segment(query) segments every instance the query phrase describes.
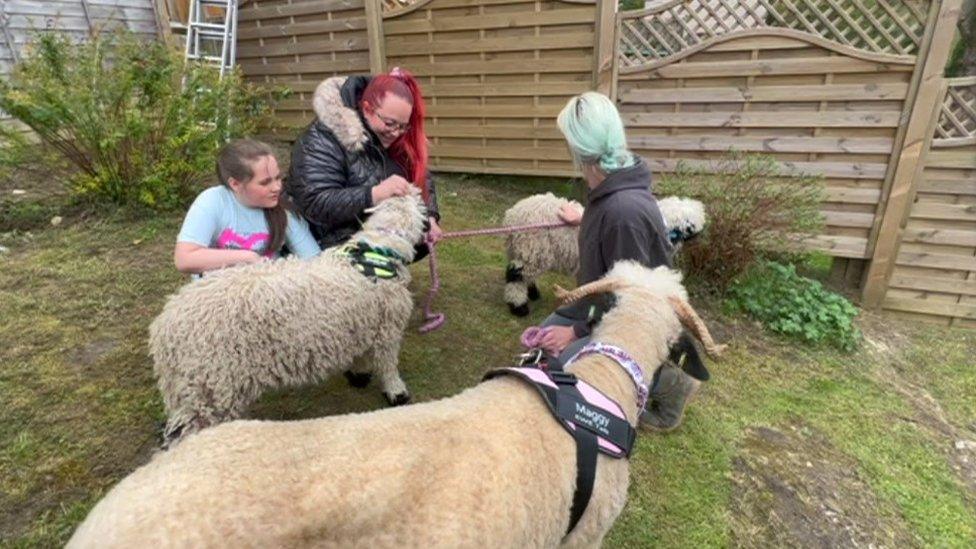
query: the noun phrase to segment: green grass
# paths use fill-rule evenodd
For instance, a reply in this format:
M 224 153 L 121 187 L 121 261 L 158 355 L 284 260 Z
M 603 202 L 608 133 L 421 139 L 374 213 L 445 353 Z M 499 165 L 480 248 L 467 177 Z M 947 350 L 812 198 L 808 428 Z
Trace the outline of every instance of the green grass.
M 868 341 L 854 354 L 804 346 L 759 332 L 750 321 L 724 316 L 718 306 L 695 300 L 718 336 L 733 345 L 725 360 L 712 364 L 713 377 L 689 410 L 683 427 L 670 435 L 641 434 L 632 462 L 629 503 L 605 542 L 607 547 L 694 547 L 822 545 L 824 539 L 894 546 L 967 547 L 976 543 L 976 454 L 955 450 L 955 441 L 976 439 L 976 333 L 913 325 L 871 315 L 859 322 Z M 119 213 L 94 217 L 69 216 L 59 228 L 45 221 L 59 210 L 58 202 L 37 200 L 7 206 L 0 244 L 10 249 L 0 260 L 0 544 L 19 548 L 62 545 L 100 495 L 151 456 L 163 413 L 145 346 L 147 326 L 184 279 L 174 271 L 170 256 L 181 213 L 144 218 Z M 505 259 L 501 237 L 481 237 L 447 242 L 440 246 L 442 289 L 433 307 L 448 314 L 445 327 L 426 336 L 416 333 L 429 281 L 426 262 L 415 266 L 413 288 L 418 307 L 401 352 L 401 372 L 418 402 L 444 397 L 476 384 L 486 369 L 507 363 L 518 350 L 517 334 L 553 309 L 552 284 L 572 281 L 549 275 L 540 285 L 544 293 L 527 320 L 510 317 L 501 295 Z M 438 186 L 446 230 L 497 225 L 505 208 L 527 194 L 549 190 L 578 197 L 578 189 L 563 181 L 493 177 L 445 176 Z M 376 409 L 386 405 L 375 387 L 359 392 L 335 378 L 325 384 L 266 395 L 251 413 L 265 419 L 296 419 Z M 855 532 L 836 527 L 824 509 Z M 825 273 L 830 267 L 820 259 L 812 268 Z

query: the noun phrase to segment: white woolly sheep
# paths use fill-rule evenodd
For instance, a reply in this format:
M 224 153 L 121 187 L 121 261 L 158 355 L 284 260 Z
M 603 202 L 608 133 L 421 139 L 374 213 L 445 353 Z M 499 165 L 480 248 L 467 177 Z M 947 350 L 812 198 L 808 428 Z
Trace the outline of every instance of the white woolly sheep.
M 359 414 L 286 422 L 239 420 L 210 428 L 188 439 L 126 477 L 98 503 L 68 543 L 68 548 L 185 546 L 202 547 L 598 547 L 626 503 L 630 462 L 599 455 L 591 499 L 575 528 L 567 535 L 576 480 L 575 440 L 553 418 L 534 388 L 509 376 L 495 378 L 444 400 Z M 652 271 L 632 262 L 619 262 L 605 278 L 571 292 L 573 298 L 597 291 L 615 291 L 618 303 L 594 329 L 593 340 L 623 348 L 643 368 L 643 379 L 649 381 L 685 324 L 713 354 L 719 350 L 687 301 L 680 274 L 662 266 Z M 636 425 L 639 412 L 638 393 L 631 377 L 609 357 L 595 354 L 578 359 L 568 370 L 619 403 L 631 427 Z
M 208 426 L 240 417 L 262 393 L 272 388 L 291 387 L 317 382 L 344 370 L 353 386 L 366 386 L 371 372 L 377 372 L 383 393 L 392 405 L 407 403 L 410 395 L 396 368 L 402 336 L 412 310 L 409 270 L 403 265 L 414 258 L 414 243 L 421 241 L 426 217 L 417 191 L 409 196 L 382 201 L 349 243 L 362 242 L 401 258 L 393 262 L 398 276 L 388 279 L 369 277 L 358 271 L 348 254 L 339 247 L 325 250 L 319 257 L 304 261 L 291 258 L 214 272 L 187 285 L 170 298 L 149 329 L 149 347 L 168 417 L 164 435 L 164 446 Z
M 578 227 L 566 227 L 551 230 L 523 232 L 511 234 L 507 237 L 507 252 L 508 264 L 505 275 L 504 297 L 511 313 L 517 316 L 529 315 L 529 301 L 538 299 L 540 294 L 535 281 L 546 272 L 559 272 L 574 277 L 579 266 L 578 237 Z M 687 198 L 669 197 L 657 201 L 669 232 L 669 238 L 677 251 L 683 241 L 691 239 L 702 231 L 706 221 L 704 207 L 701 202 Z M 509 227 L 514 226 L 559 222 L 558 212 L 563 205 L 569 203 L 582 213 L 583 207 L 578 203 L 546 193 L 530 196 L 519 201 L 505 212 L 504 225 Z

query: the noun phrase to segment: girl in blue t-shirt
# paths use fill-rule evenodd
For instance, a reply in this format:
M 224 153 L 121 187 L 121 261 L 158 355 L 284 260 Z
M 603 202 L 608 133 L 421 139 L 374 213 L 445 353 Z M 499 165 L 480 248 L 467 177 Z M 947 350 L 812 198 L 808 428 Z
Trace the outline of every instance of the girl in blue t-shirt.
M 199 274 L 211 270 L 234 265 L 248 264 L 278 257 L 284 243 L 298 257 L 305 258 L 317 255 L 321 251 L 310 231 L 306 222 L 287 210 L 281 200 L 282 175 L 272 149 L 265 143 L 248 139 L 241 139 L 230 142 L 221 149 L 216 162 L 218 178 L 221 184 L 203 191 L 190 207 L 178 236 L 174 254 L 176 268 L 183 273 Z

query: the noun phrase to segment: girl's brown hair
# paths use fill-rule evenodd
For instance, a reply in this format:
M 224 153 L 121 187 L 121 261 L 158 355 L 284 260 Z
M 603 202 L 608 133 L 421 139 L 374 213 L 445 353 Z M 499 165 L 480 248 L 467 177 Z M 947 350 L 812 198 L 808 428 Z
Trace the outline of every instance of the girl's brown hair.
M 232 178 L 242 183 L 249 181 L 254 176 L 253 165 L 257 160 L 265 156 L 274 156 L 273 149 L 265 143 L 256 140 L 246 139 L 239 139 L 228 142 L 218 153 L 216 164 L 216 171 L 218 179 L 222 185 L 229 188 L 229 179 Z M 267 250 L 268 254 L 279 251 L 284 243 L 287 226 L 287 210 L 283 193 L 275 207 L 263 209 L 266 221 L 269 228 L 270 240 Z

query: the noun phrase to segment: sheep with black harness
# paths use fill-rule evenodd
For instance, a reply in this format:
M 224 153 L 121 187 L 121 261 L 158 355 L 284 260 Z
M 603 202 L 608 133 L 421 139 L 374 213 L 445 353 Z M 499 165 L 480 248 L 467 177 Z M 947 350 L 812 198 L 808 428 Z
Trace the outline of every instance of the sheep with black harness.
M 651 270 L 632 262 L 620 262 L 602 279 L 569 293 L 570 300 L 601 290 L 615 292 L 616 304 L 593 330 L 593 341 L 600 343 L 570 364 L 565 373 L 548 375 L 540 370 L 495 370 L 488 380 L 453 397 L 412 406 L 310 420 L 282 422 L 239 420 L 207 429 L 163 453 L 119 483 L 99 502 L 76 532 L 67 547 L 152 547 L 156 546 L 251 547 L 598 547 L 624 506 L 628 489 L 630 445 L 648 383 L 686 325 L 713 355 L 720 350 L 690 306 L 678 272 L 662 267 Z M 572 427 L 550 417 L 550 406 L 539 394 L 559 390 L 552 406 L 567 411 Z M 531 386 L 515 376 L 532 377 L 540 384 Z
M 381 202 L 346 246 L 331 248 L 312 260 L 290 258 L 213 272 L 179 289 L 149 327 L 149 349 L 168 417 L 164 433 L 164 448 L 189 435 L 214 424 L 240 418 L 264 391 L 319 382 L 342 371 L 354 386 L 365 386 L 374 372 L 378 375 L 382 391 L 391 405 L 405 404 L 411 397 L 397 369 L 400 344 L 412 310 L 409 264 L 426 227 L 426 212 L 416 188 L 409 195 Z

